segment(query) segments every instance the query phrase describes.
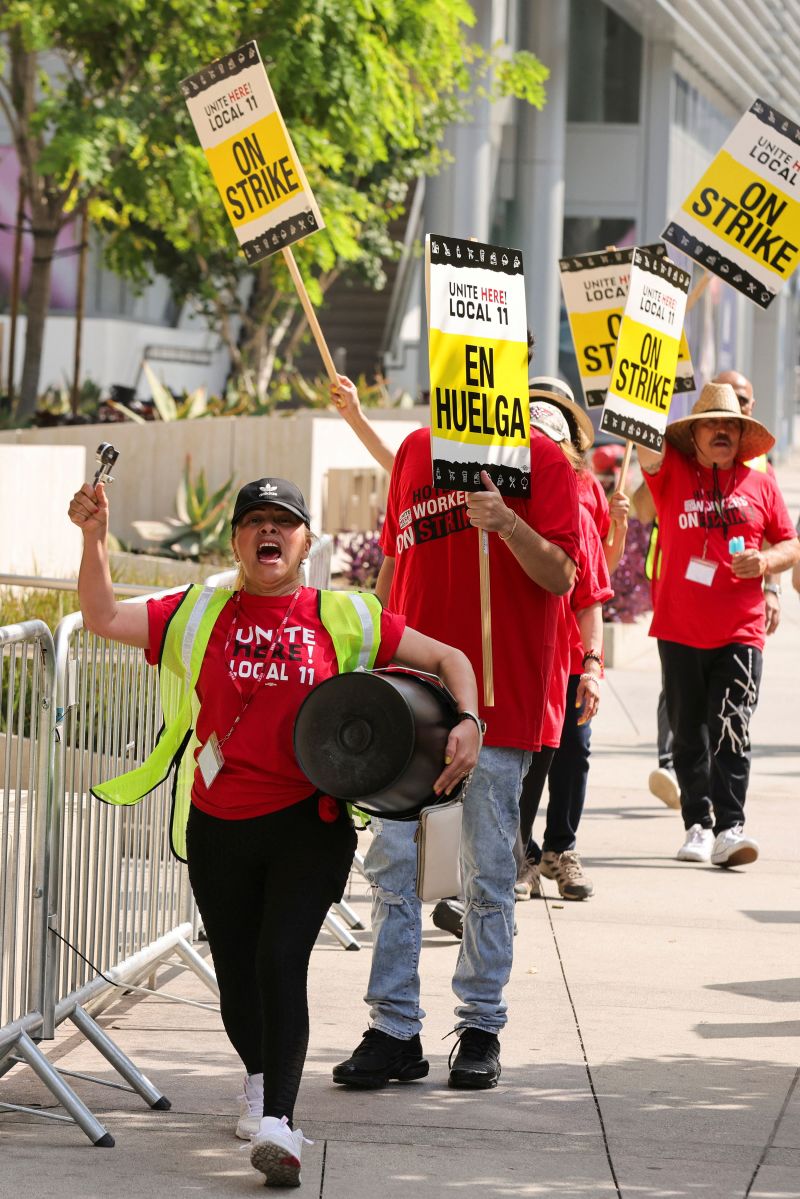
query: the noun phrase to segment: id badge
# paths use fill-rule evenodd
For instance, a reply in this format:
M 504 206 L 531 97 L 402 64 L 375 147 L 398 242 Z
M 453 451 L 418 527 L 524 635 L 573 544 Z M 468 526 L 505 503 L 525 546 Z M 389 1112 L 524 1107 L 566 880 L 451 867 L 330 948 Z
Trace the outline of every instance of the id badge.
M 224 764 L 224 759 L 216 733 L 212 732 L 207 741 L 198 754 L 197 761 L 205 786 L 209 790 Z
M 710 561 L 703 558 L 691 557 L 686 570 L 685 577 L 688 581 L 693 581 L 709 588 L 713 583 L 718 564 L 716 561 Z

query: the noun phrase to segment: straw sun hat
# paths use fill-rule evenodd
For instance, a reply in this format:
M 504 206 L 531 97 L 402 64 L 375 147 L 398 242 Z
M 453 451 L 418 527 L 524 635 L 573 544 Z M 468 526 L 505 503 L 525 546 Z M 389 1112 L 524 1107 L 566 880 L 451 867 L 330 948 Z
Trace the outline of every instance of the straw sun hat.
M 741 461 L 748 461 L 768 452 L 775 443 L 775 439 L 764 425 L 753 418 L 742 414 L 738 398 L 731 385 L 708 383 L 703 388 L 689 415 L 668 425 L 665 436 L 670 443 L 687 456 L 693 456 L 696 448 L 693 436 L 693 424 L 701 420 L 718 418 L 735 419 L 741 423 L 742 434 L 736 457 Z
M 529 401 L 541 400 L 558 407 L 566 416 L 570 430 L 570 438 L 575 441 L 579 450 L 583 451 L 589 448 L 593 443 L 595 435 L 592 423 L 586 412 L 575 400 L 571 389 L 567 383 L 558 378 L 542 376 L 538 376 L 529 380 Z

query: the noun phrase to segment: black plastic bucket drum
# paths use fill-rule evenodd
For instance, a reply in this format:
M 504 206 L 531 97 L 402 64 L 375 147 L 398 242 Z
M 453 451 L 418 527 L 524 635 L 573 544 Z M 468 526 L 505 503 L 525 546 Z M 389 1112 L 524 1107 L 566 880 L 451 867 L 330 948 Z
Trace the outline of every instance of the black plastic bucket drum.
M 294 726 L 294 747 L 297 760 L 310 781 L 322 792 L 350 803 L 369 814 L 398 819 L 414 819 L 423 807 L 452 798 L 433 794 L 432 786 L 444 767 L 444 754 L 449 733 L 457 721 L 457 707 L 450 693 L 435 679 L 398 668 L 337 674 L 314 689 L 300 707 Z

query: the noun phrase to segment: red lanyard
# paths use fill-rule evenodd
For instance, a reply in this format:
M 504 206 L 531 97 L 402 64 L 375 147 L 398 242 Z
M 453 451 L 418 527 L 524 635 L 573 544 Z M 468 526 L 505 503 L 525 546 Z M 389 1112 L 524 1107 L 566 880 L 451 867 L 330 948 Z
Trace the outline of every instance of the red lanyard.
M 235 673 L 229 666 L 229 675 L 242 700 L 242 707 L 228 731 L 218 742 L 220 748 L 226 743 L 241 720 L 255 696 L 266 684 L 268 671 L 267 666 L 274 656 L 288 622 L 300 596 L 301 588 L 298 588 L 292 595 L 288 608 L 270 643 L 264 661 L 264 669 L 260 680 L 247 697 L 244 697 L 243 690 Z M 229 655 L 237 621 L 241 610 L 241 592 L 237 592 L 234 601 L 234 613 L 226 639 L 224 650 L 225 662 L 229 662 Z

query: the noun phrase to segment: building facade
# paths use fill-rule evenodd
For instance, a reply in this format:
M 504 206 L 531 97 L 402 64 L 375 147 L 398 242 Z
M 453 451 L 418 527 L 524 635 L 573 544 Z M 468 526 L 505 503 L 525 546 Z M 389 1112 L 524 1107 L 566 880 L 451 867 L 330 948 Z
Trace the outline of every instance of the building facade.
M 484 47 L 500 43 L 534 52 L 550 69 L 546 105 L 540 113 L 519 101 L 475 99 L 470 120 L 450 129 L 446 140 L 453 164 L 435 179 L 420 181 L 410 202 L 403 256 L 388 269 L 389 287 L 377 297 L 345 279 L 333 287 L 321 318 L 337 363 L 354 375 L 382 369 L 393 389 L 417 396 L 429 387 L 421 246 L 425 232 L 446 233 L 519 247 L 525 255 L 528 317 L 537 339 L 535 372 L 562 375 L 580 392 L 569 330 L 560 295 L 558 258 L 565 255 L 654 241 L 756 95 L 800 121 L 800 0 L 472 0 L 477 20 L 471 36 Z M 202 319 L 174 307 L 166 280 L 158 279 L 140 295 L 103 267 L 100 239 L 94 239 L 89 261 L 82 373 L 105 388 L 115 383 L 145 390 L 141 362 L 150 358 L 169 387 L 222 389 L 227 374 L 228 354 Z M 691 313 L 686 325 L 697 379 L 704 382 L 717 371 L 735 366 L 754 380 L 760 416 L 777 435 L 779 454 L 791 443 L 796 404 L 800 270 L 765 312 L 715 278 Z M 59 245 L 41 375 L 42 388 L 72 379 L 78 230 L 67 225 Z M 2 379 L 7 379 L 8 318 L 2 311 L 8 288 L 16 208 L 16 160 L 0 118 L 0 324 Z M 308 375 L 322 373 L 314 345 L 304 352 L 300 366 Z M 24 317 L 17 334 L 17 380 L 22 363 Z M 692 393 L 675 399 L 674 411 L 679 416 L 695 398 Z
M 503 37 L 514 47 L 531 50 L 550 68 L 546 107 L 540 112 L 515 101 L 476 103 L 472 119 L 449 133 L 452 167 L 427 185 L 416 232 L 434 231 L 519 247 L 525 253 L 528 318 L 537 340 L 535 371 L 565 376 L 580 394 L 577 370 L 560 293 L 559 256 L 655 241 L 736 123 L 757 95 L 796 121 L 800 118 L 800 0 L 513 0 L 473 0 L 478 20 L 474 35 L 484 45 Z M 759 415 L 777 436 L 779 454 L 791 444 L 796 403 L 800 270 L 764 312 L 715 277 L 686 321 L 697 381 L 706 382 L 716 371 L 736 367 L 754 380 Z M 392 382 L 411 391 L 427 388 L 427 352 L 420 266 L 386 339 L 386 362 Z M 674 401 L 678 416 L 695 400 L 692 392 Z M 692 264 L 671 248 L 670 256 L 686 267 Z

